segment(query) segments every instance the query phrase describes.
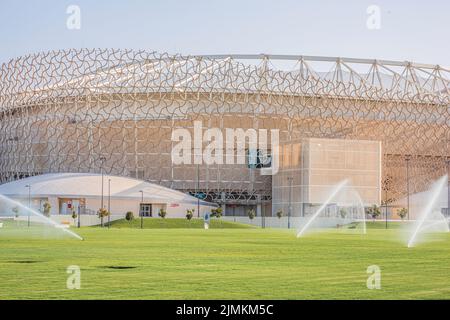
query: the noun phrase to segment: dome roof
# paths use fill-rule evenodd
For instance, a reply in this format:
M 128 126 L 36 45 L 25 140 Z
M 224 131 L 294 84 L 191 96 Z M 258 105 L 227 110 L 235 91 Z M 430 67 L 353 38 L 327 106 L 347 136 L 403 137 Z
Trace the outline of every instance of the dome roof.
M 29 192 L 27 185 L 31 186 L 31 193 L 34 198 L 40 196 L 45 197 L 49 196 L 68 197 L 81 197 L 92 198 L 101 197 L 101 185 L 102 178 L 101 174 L 85 173 L 51 173 L 30 177 L 0 185 L 0 194 L 12 197 L 27 197 Z M 104 196 L 108 196 L 108 180 L 111 179 L 111 197 L 116 198 L 136 198 L 141 199 L 142 195 L 140 191 L 142 190 L 146 201 L 176 202 L 197 203 L 197 198 L 175 190 L 133 178 L 109 175 L 104 174 Z M 200 202 L 205 205 L 215 205 L 204 201 Z

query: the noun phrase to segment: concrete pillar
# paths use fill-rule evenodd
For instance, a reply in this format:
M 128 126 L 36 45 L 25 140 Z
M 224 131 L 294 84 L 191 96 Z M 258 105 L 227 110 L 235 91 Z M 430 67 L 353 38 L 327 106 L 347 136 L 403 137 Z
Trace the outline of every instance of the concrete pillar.
M 261 196 L 259 195 L 257 195 L 256 215 L 257 217 L 261 217 L 261 227 L 264 228 L 265 226 L 265 218 L 262 214 Z
M 262 217 L 262 207 L 260 202 L 258 202 L 256 208 L 256 216 L 261 217 Z
M 57 197 L 49 197 L 48 200 L 51 206 L 50 213 L 52 215 L 56 215 L 60 214 L 59 209 L 59 202 Z
M 226 198 L 225 192 L 222 192 L 221 195 L 221 203 L 222 213 L 225 217 L 226 213 L 226 206 L 225 202 Z

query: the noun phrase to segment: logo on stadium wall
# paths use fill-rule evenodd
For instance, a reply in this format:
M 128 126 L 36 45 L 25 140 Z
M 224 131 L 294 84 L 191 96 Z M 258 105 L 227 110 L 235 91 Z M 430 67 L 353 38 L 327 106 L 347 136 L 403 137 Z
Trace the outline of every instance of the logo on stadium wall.
M 279 168 L 279 129 L 270 129 L 270 145 L 269 142 L 269 130 L 265 129 L 257 129 L 250 128 L 245 130 L 241 128 L 227 128 L 223 130 L 219 128 L 209 128 L 203 131 L 203 126 L 201 121 L 194 121 L 193 136 L 188 129 L 180 128 L 173 130 L 171 138 L 172 142 L 178 142 L 172 149 L 171 155 L 173 164 L 195 164 L 199 165 L 204 164 L 208 165 L 219 164 L 235 165 L 236 164 L 246 164 L 250 168 L 255 168 L 260 169 L 261 175 L 273 175 L 277 173 Z

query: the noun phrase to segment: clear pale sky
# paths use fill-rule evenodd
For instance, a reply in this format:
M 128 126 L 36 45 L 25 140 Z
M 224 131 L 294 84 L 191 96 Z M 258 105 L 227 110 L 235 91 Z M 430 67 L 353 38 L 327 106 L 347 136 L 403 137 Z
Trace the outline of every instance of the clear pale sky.
M 168 0 L 88 1 L 42 0 L 38 1 L 12 0 L 0 0 L 0 62 L 5 62 L 14 57 L 40 51 L 68 48 L 129 48 L 183 54 L 244 53 L 294 54 L 406 60 L 450 66 L 450 0 L 402 0 L 392 1 L 380 0 L 340 0 L 293 1 L 239 0 Z M 78 5 L 81 10 L 81 30 L 69 30 L 66 26 L 67 15 L 66 10 L 69 5 Z M 369 5 L 378 5 L 381 10 L 381 30 L 369 30 L 365 24 L 369 16 L 366 11 Z

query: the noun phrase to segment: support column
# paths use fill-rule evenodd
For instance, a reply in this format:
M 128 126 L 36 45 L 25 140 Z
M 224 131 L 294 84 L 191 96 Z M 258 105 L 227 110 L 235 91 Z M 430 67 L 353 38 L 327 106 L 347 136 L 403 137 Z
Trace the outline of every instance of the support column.
M 265 228 L 265 218 L 262 214 L 261 200 L 261 196 L 259 195 L 257 195 L 256 215 L 257 217 L 261 217 L 261 227 L 264 228 Z
M 221 203 L 222 213 L 225 217 L 226 215 L 226 206 L 225 201 L 226 199 L 225 192 L 221 192 Z
M 51 206 L 50 213 L 52 215 L 58 215 L 60 214 L 59 210 L 59 202 L 57 197 L 49 197 L 48 200 Z

